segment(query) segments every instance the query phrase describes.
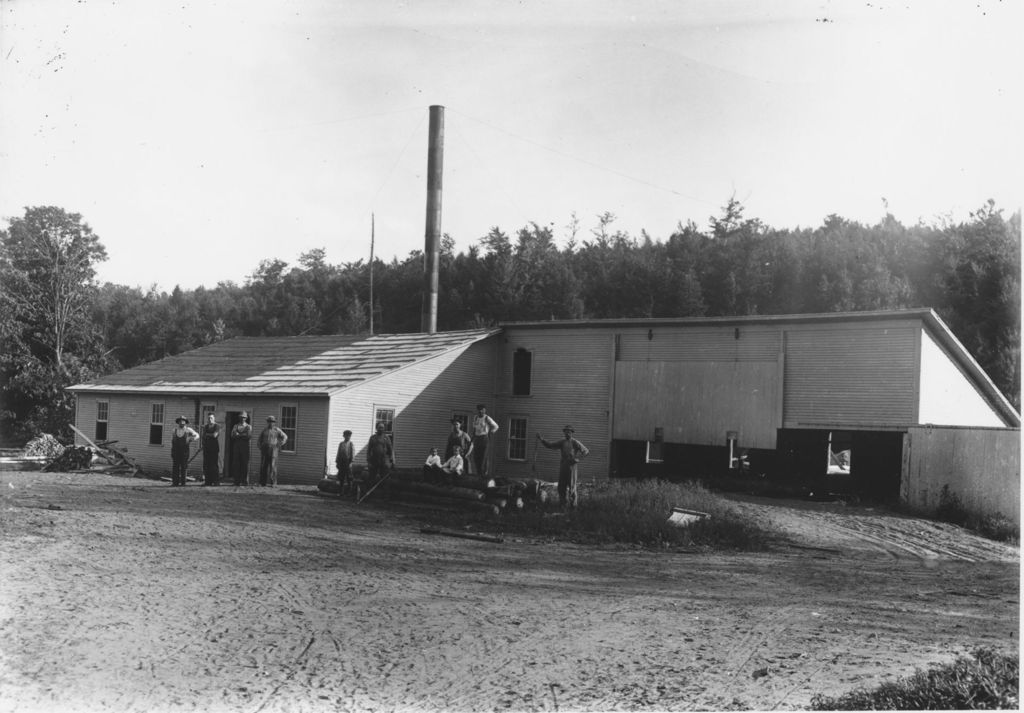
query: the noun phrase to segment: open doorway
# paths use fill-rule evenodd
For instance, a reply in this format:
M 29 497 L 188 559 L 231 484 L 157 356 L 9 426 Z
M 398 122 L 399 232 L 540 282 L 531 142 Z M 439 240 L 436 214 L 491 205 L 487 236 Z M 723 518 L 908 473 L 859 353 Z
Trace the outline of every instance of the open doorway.
M 240 423 L 241 419 L 241 411 L 227 411 L 225 418 L 225 435 L 223 447 L 223 477 L 227 478 L 231 476 L 232 470 L 232 462 L 233 456 L 230 435 L 234 427 Z

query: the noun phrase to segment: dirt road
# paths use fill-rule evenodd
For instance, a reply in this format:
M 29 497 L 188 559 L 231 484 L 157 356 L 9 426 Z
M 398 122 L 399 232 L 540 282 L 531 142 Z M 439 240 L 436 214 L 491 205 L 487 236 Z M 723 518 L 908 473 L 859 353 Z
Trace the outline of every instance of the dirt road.
M 516 539 L 499 544 L 421 534 L 422 516 L 319 498 L 306 489 L 170 488 L 161 482 L 96 475 L 1 473 L 2 513 L 0 520 L 0 709 L 7 711 L 608 711 L 613 710 L 798 709 L 816 693 L 834 694 L 907 674 L 982 644 L 1016 652 L 1019 629 L 1019 550 L 973 537 L 955 528 L 869 510 L 743 500 L 736 506 L 787 531 L 793 540 L 766 553 L 701 555 L 593 548 Z

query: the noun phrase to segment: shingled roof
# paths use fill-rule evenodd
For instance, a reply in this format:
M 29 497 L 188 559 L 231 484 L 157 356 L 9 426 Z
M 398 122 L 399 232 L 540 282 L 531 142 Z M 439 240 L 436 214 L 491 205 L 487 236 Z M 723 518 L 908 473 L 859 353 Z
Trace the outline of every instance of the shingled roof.
M 102 377 L 91 382 L 72 386 L 69 390 L 78 392 L 205 393 L 254 393 L 329 394 L 485 338 L 499 331 L 482 329 L 430 334 L 420 333 L 366 336 L 339 335 L 276 337 L 238 337 Z

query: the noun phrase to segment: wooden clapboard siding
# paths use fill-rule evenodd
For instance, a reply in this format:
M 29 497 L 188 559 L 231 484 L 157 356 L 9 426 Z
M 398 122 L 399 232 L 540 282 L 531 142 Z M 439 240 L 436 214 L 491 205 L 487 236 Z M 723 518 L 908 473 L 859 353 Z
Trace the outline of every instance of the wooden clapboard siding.
M 194 398 L 175 394 L 162 396 L 158 394 L 135 395 L 118 392 L 107 394 L 91 392 L 78 395 L 77 427 L 92 439 L 97 401 L 107 400 L 109 404 L 108 440 L 115 440 L 147 471 L 153 473 L 169 472 L 171 468 L 170 435 L 177 417 L 183 415 L 190 419 L 192 428 L 199 430 L 195 415 L 196 403 L 214 405 L 218 422 L 222 425 L 221 446 L 221 464 L 228 437 L 224 427 L 227 411 L 247 411 L 254 430 L 249 466 L 255 471 L 259 469 L 259 455 L 255 439 L 266 424 L 265 417 L 272 414 L 280 421 L 282 404 L 297 406 L 297 451 L 283 452 L 279 461 L 279 482 L 283 484 L 316 484 L 324 473 L 323 455 L 326 439 L 325 428 L 328 400 L 322 397 L 280 398 L 273 397 L 245 398 L 234 394 L 223 396 L 205 394 Z M 151 407 L 153 403 L 164 403 L 164 437 L 161 445 L 149 445 L 149 435 Z M 201 474 L 201 455 L 192 462 L 190 473 Z M 85 444 L 81 437 L 76 436 L 76 443 Z
M 647 328 L 620 329 L 618 361 L 776 361 L 780 348 L 781 332 L 778 327 L 753 325 L 706 326 L 689 326 L 683 327 L 667 325 Z
M 916 511 L 933 512 L 939 505 L 943 487 L 948 486 L 950 494 L 957 496 L 969 513 L 985 516 L 1001 514 L 1020 526 L 1020 475 L 1021 443 L 1019 429 L 994 429 L 947 427 L 911 427 L 905 436 L 903 466 L 901 482 L 901 499 Z
M 995 427 L 1005 426 L 1004 420 L 974 384 L 965 375 L 962 367 L 957 365 L 927 331 L 923 330 L 921 341 L 919 412 L 917 422 L 925 424 Z
M 785 332 L 784 423 L 785 427 L 901 427 L 915 422 L 917 408 L 918 348 L 920 321 L 903 320 L 876 326 L 862 324 L 800 325 L 788 327 Z
M 616 363 L 614 439 L 654 441 L 655 428 L 662 428 L 665 442 L 698 445 L 725 445 L 728 431 L 738 431 L 739 443 L 746 447 L 774 448 L 777 423 L 777 405 L 779 396 L 778 367 L 775 361 L 629 361 Z
M 331 400 L 328 440 L 325 451 L 331 472 L 335 472 L 334 458 L 344 430 L 352 430 L 356 465 L 365 463 L 367 442 L 373 432 L 375 407 L 394 408 L 396 412 L 394 426 L 396 464 L 401 467 L 415 467 L 424 461 L 430 447 L 435 446 L 442 452 L 449 432 L 451 413 L 457 410 L 470 413 L 476 403 L 488 403 L 492 390 L 493 349 L 496 336 L 450 350 L 438 356 L 390 373 L 364 384 L 334 394 Z
M 562 439 L 562 428 L 569 423 L 576 429 L 576 437 L 590 449 L 590 456 L 579 466 L 582 478 L 606 478 L 609 471 L 611 387 L 614 347 L 614 332 L 604 328 L 560 330 L 508 327 L 499 348 L 494 416 L 502 429 L 495 440 L 492 464 L 496 475 L 507 477 L 531 477 L 534 473 L 547 480 L 557 480 L 559 453 L 543 448 L 535 449 L 535 433 L 539 432 L 549 440 Z M 519 347 L 532 352 L 531 394 L 527 396 L 512 396 L 512 355 Z M 509 417 L 527 418 L 527 461 L 508 460 L 508 435 Z

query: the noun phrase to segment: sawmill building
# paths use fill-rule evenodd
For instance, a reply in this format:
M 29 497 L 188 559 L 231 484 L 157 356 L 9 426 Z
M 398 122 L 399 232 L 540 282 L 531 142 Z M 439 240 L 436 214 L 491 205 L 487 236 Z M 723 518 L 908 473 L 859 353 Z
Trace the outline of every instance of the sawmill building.
M 495 329 L 395 335 L 235 338 L 72 387 L 77 396 L 77 427 L 100 438 L 117 439 L 146 469 L 170 469 L 169 431 L 181 413 L 201 424 L 209 411 L 229 430 L 245 410 L 257 432 L 272 414 L 291 439 L 279 465 L 280 483 L 315 483 L 333 469 L 334 452 L 345 428 L 353 431 L 358 463 L 375 423 L 382 420 L 393 437 L 398 466 L 417 467 L 433 445 L 443 449 L 451 418 L 471 419 L 475 403 L 484 403 L 501 427 L 490 449 L 493 475 L 556 479 L 557 453 L 536 446 L 535 432 L 554 439 L 568 423 L 592 452 L 581 467 L 582 478 L 685 475 L 753 467 L 787 477 L 812 478 L 827 474 L 836 454 L 846 454 L 846 464 L 835 467 L 848 486 L 878 499 L 899 499 L 922 506 L 933 504 L 944 478 L 987 502 L 1019 501 L 1019 415 L 933 310 L 920 310 L 721 318 L 591 320 L 506 323 Z M 958 473 L 935 474 L 936 463 L 953 460 L 960 462 Z

